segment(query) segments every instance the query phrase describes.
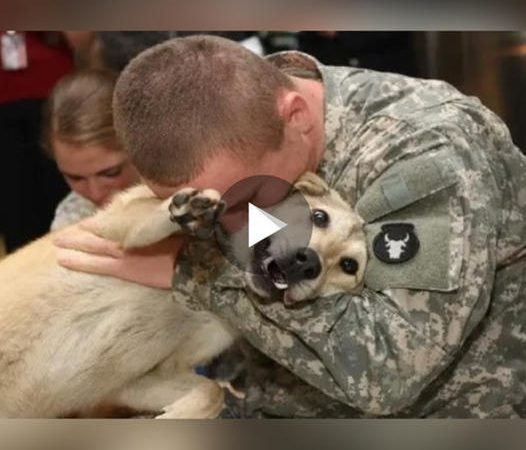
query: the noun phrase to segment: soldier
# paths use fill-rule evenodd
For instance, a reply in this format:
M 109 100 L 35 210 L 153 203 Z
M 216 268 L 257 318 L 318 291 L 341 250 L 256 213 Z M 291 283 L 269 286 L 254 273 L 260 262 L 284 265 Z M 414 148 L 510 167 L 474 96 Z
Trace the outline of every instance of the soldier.
M 131 62 L 119 79 L 114 99 L 116 126 L 135 165 L 157 195 L 165 198 L 184 185 L 223 191 L 239 179 L 258 174 L 270 174 L 292 182 L 305 170 L 315 170 L 350 202 L 364 219 L 369 252 L 364 289 L 360 295 L 338 294 L 290 310 L 280 303 L 263 304 L 246 289 L 239 269 L 225 263 L 210 243 L 193 243 L 179 254 L 172 288 L 198 308 L 207 308 L 229 321 L 251 345 L 248 383 L 244 414 L 250 417 L 344 417 L 367 416 L 425 417 L 511 417 L 525 415 L 526 337 L 526 159 L 515 147 L 504 124 L 475 98 L 466 97 L 444 82 L 351 68 L 323 66 L 307 55 L 296 52 L 277 53 L 264 60 L 222 38 L 194 37 L 172 40 L 148 50 Z M 136 269 L 123 258 L 99 258 L 96 265 L 90 263 L 90 256 L 63 250 L 58 259 L 69 267 L 144 281 L 144 268 Z M 59 244 L 82 250 L 85 243 L 69 240 Z

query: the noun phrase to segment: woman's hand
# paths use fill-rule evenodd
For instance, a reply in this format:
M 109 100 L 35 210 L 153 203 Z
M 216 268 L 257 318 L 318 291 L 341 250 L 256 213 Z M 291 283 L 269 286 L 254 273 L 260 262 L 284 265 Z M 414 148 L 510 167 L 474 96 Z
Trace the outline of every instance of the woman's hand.
M 72 270 L 110 276 L 155 288 L 170 289 L 173 271 L 178 254 L 186 239 L 181 236 L 174 236 L 148 247 L 130 250 L 124 250 L 115 242 L 97 236 L 92 230 L 89 219 L 67 228 L 55 234 L 53 242 L 57 249 L 57 262 L 62 266 Z

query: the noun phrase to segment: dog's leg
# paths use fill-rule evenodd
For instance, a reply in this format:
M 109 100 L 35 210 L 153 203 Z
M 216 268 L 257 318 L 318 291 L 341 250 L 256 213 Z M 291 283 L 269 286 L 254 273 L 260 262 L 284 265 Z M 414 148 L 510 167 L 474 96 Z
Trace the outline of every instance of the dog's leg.
M 173 234 L 183 232 L 202 238 L 207 238 L 211 236 L 218 217 L 224 209 L 225 205 L 217 191 L 210 189 L 198 191 L 189 187 L 178 192 L 170 198 L 163 201 L 151 196 L 130 195 L 119 198 L 111 205 L 94 218 L 94 231 L 106 238 L 119 242 L 123 248 L 134 248 L 143 247 L 156 243 Z M 135 187 L 135 192 L 141 193 L 140 189 Z
M 191 188 L 187 188 L 178 192 L 172 197 L 162 202 L 150 215 L 137 223 L 129 230 L 123 243 L 123 247 L 128 248 L 145 246 L 156 242 L 177 232 L 183 232 L 201 239 L 206 239 L 212 236 L 218 218 L 225 208 L 225 204 L 220 198 L 220 194 L 212 188 L 200 191 Z
M 184 419 L 212 419 L 218 417 L 225 406 L 224 399 L 224 392 L 220 385 L 212 381 L 205 378 L 204 381 L 197 384 L 184 395 L 180 397 L 172 403 L 163 408 L 163 414 L 156 416 L 156 418 L 173 419 L 179 418 Z
M 204 377 L 191 373 L 179 373 L 169 378 L 164 374 L 153 372 L 132 383 L 113 400 L 117 404 L 124 405 L 138 411 L 163 412 L 156 418 L 204 419 L 217 417 L 224 406 L 224 391 L 217 383 Z

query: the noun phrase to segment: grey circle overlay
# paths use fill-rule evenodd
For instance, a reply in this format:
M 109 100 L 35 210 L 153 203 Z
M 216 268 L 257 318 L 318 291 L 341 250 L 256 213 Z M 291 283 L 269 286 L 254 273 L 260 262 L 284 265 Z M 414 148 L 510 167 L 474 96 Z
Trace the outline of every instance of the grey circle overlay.
M 221 199 L 226 203 L 226 211 L 220 219 L 215 232 L 217 242 L 225 258 L 241 270 L 252 273 L 261 274 L 261 266 L 255 262 L 265 251 L 265 247 L 272 245 L 274 249 L 279 248 L 279 253 L 284 256 L 289 253 L 296 252 L 300 249 L 308 247 L 312 232 L 311 210 L 307 201 L 302 194 L 286 181 L 277 177 L 264 175 L 245 178 L 236 183 L 225 192 Z M 287 225 L 260 243 L 249 248 L 248 241 L 248 215 L 249 203 L 250 203 L 283 222 Z

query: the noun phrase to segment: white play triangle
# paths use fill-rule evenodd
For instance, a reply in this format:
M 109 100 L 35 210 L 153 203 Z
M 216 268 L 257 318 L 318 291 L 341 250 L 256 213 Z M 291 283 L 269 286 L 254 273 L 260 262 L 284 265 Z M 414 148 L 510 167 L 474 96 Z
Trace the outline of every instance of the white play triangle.
M 286 227 L 287 224 L 261 209 L 250 203 L 248 203 L 248 246 L 251 247 L 262 240 Z

